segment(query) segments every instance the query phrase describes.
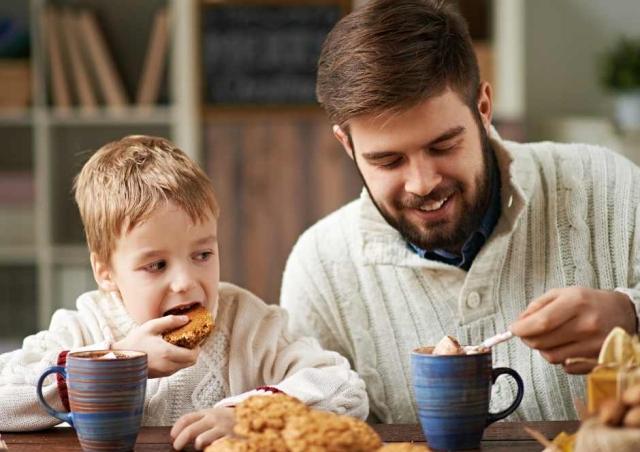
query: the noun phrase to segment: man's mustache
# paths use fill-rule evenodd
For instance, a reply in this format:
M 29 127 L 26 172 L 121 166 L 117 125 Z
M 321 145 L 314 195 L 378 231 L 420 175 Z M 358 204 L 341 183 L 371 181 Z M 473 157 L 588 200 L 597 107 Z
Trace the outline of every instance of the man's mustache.
M 437 202 L 452 195 L 455 191 L 461 191 L 459 183 L 452 183 L 445 187 L 439 187 L 428 194 L 424 196 L 420 196 L 408 193 L 404 196 L 395 202 L 395 208 L 403 208 L 416 209 L 421 207 L 428 202 Z

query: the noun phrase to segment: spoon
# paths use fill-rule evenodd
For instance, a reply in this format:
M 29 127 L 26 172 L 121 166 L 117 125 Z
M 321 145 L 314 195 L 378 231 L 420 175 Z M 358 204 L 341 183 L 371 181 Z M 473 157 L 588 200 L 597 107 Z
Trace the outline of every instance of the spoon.
M 508 340 L 514 337 L 513 333 L 511 331 L 507 331 L 502 333 L 497 334 L 486 339 L 480 344 L 480 347 L 490 348 L 498 344 Z

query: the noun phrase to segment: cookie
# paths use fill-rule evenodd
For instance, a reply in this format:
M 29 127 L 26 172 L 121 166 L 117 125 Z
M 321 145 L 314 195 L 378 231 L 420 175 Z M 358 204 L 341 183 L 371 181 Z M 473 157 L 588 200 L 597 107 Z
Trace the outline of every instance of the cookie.
M 279 434 L 274 431 L 268 431 L 260 434 L 253 434 L 246 438 L 223 438 L 214 442 L 205 449 L 205 452 L 288 452 L 288 449 Z
M 428 452 L 432 451 L 427 446 L 410 443 L 396 443 L 385 445 L 376 452 Z
M 280 431 L 285 427 L 287 420 L 291 417 L 301 415 L 308 413 L 310 409 L 296 398 L 283 394 L 273 394 L 269 395 L 259 395 L 250 397 L 235 407 L 235 413 L 236 425 L 233 431 L 238 435 L 250 437 L 252 433 L 262 433 L 268 430 L 273 430 Z
M 194 305 L 190 307 L 169 310 L 165 315 L 187 315 L 190 320 L 187 324 L 169 332 L 163 334 L 163 339 L 174 345 L 186 348 L 192 349 L 206 339 L 212 331 L 214 326 L 214 322 L 211 314 L 203 305 Z
M 289 418 L 282 432 L 282 436 L 287 446 L 291 452 L 321 451 L 344 452 L 371 452 L 382 446 L 380 438 L 376 432 L 364 422 L 352 417 L 320 411 L 313 411 L 305 414 Z

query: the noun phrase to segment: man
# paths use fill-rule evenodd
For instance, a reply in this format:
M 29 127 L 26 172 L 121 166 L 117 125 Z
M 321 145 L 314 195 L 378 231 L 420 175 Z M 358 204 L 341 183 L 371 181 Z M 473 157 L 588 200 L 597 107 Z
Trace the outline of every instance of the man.
M 490 85 L 479 80 L 478 67 L 464 20 L 442 0 L 371 0 L 338 23 L 325 42 L 319 62 L 317 96 L 332 122 L 335 136 L 353 160 L 366 187 L 361 197 L 318 222 L 302 235 L 291 254 L 284 274 L 281 304 L 290 311 L 293 328 L 317 336 L 324 346 L 346 355 L 367 384 L 372 414 L 383 422 L 416 422 L 408 355 L 416 346 L 434 344 L 445 335 L 455 336 L 464 344 L 478 344 L 489 336 L 508 330 L 521 338 L 494 347 L 495 364 L 516 369 L 525 380 L 525 397 L 513 419 L 575 419 L 574 398 L 585 399 L 583 377 L 570 375 L 562 365 L 568 357 L 596 357 L 605 336 L 616 324 L 631 332 L 637 332 L 636 313 L 640 304 L 640 234 L 636 226 L 640 193 L 640 170 L 608 150 L 585 145 L 565 145 L 552 143 L 520 144 L 502 140 L 491 126 L 492 94 Z M 506 407 L 515 396 L 515 388 L 501 378 L 493 388 L 493 408 Z

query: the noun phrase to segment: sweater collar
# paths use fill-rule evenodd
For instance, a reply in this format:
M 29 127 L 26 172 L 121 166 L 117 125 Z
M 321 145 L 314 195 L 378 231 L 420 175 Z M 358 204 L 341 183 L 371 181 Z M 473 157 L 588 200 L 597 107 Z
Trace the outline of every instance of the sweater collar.
M 533 162 L 524 145 L 503 140 L 492 126 L 489 133 L 489 139 L 495 154 L 502 188 L 500 195 L 501 214 L 492 236 L 511 234 L 516 227 L 518 219 L 526 207 L 532 193 L 534 178 Z M 363 189 L 360 196 L 359 229 L 360 228 L 363 259 L 365 264 L 382 264 L 406 266 L 451 269 L 449 264 L 422 258 L 407 247 L 407 243 L 397 230 L 388 224 L 375 207 L 367 191 Z M 485 245 L 490 245 L 491 239 Z

